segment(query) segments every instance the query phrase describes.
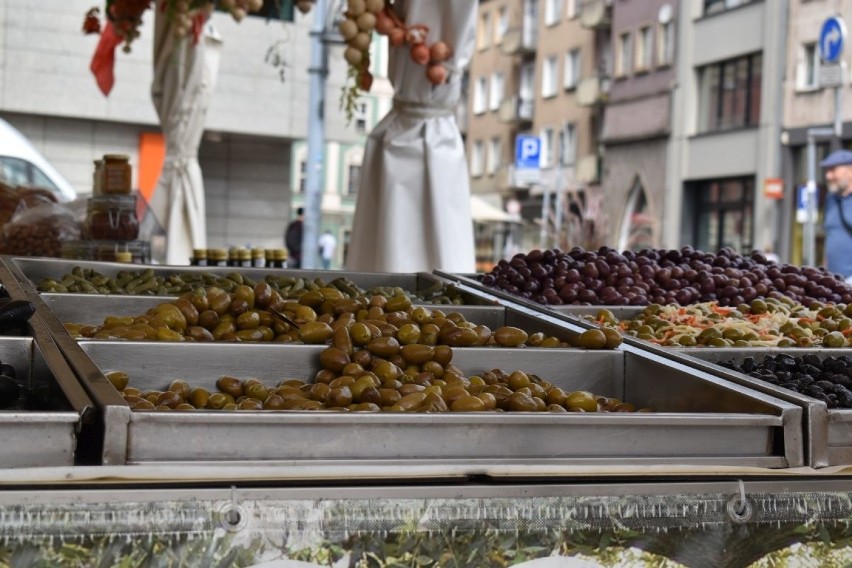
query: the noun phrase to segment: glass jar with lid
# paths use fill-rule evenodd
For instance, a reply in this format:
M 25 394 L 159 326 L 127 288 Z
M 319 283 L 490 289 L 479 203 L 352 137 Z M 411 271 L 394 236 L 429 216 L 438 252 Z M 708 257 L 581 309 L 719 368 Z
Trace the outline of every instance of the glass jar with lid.
M 103 194 L 122 195 L 130 195 L 132 188 L 132 170 L 129 161 L 129 156 L 118 154 L 108 154 L 103 156 L 101 190 Z
M 108 240 L 131 241 L 138 238 L 139 230 L 139 224 L 136 209 L 136 197 L 120 195 L 104 195 L 90 198 L 88 202 L 87 215 L 84 225 L 84 237 L 96 240 Z

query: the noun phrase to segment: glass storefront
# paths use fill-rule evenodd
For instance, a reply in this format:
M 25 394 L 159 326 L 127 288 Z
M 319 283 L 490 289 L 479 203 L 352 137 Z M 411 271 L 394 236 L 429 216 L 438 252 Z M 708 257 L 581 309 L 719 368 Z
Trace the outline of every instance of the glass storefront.
M 691 244 L 701 250 L 718 250 L 725 247 L 729 247 L 740 253 L 749 252 L 753 249 L 753 211 L 754 177 L 740 177 L 692 182 L 686 186 L 685 206 L 687 213 L 683 218 L 692 220 L 690 240 Z

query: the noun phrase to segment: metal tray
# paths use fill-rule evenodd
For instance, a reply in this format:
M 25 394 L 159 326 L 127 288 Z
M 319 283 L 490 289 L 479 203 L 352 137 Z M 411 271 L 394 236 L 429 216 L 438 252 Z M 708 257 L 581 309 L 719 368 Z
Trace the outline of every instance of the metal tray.
M 64 294 L 42 293 L 39 297 L 55 315 L 64 323 L 72 323 L 94 325 L 101 325 L 107 316 L 119 316 L 140 315 L 162 303 L 170 301 L 168 297 L 138 296 L 106 296 L 82 294 Z M 515 326 L 530 333 L 539 332 L 567 341 L 585 329 L 519 306 L 429 306 L 434 309 L 441 309 L 447 313 L 458 312 L 471 322 L 487 326 L 493 330 L 503 326 Z
M 70 272 L 75 267 L 95 270 L 101 274 L 112 277 L 122 271 L 151 269 L 155 275 L 167 276 L 175 274 L 194 273 L 209 273 L 222 276 L 235 272 L 251 276 L 255 280 L 263 279 L 266 275 L 289 276 L 313 279 L 318 278 L 328 281 L 341 277 L 347 278 L 363 289 L 378 287 L 399 287 L 411 292 L 417 292 L 437 283 L 449 284 L 454 282 L 429 273 L 416 273 L 408 274 L 286 269 L 219 267 L 172 266 L 160 265 L 130 265 L 123 263 L 65 260 L 23 257 L 3 257 L 3 261 L 9 270 L 21 280 L 35 288 L 42 279 L 49 278 L 57 278 Z M 466 303 L 476 305 L 493 303 L 484 295 L 472 293 L 463 294 Z M 76 296 L 85 296 L 85 294 L 72 294 Z
M 823 359 L 828 357 L 845 355 L 852 358 L 852 349 L 805 349 L 801 348 L 787 350 L 774 348 L 744 349 L 694 348 L 692 349 L 672 349 L 671 354 L 697 368 L 711 372 L 719 376 L 800 406 L 804 409 L 804 430 L 805 452 L 810 466 L 817 467 L 824 467 L 832 465 L 846 465 L 852 463 L 852 409 L 829 409 L 823 401 L 772 384 L 749 375 L 722 367 L 715 363 L 730 361 L 740 364 L 748 357 L 753 357 L 758 363 L 768 356 L 783 353 L 798 356 L 813 354 Z
M 0 337 L 0 360 L 15 367 L 17 380 L 30 391 L 39 392 L 39 403 L 34 399 L 29 402 L 30 410 L 0 410 L 0 435 L 4 441 L 4 448 L 0 455 L 0 468 L 62 466 L 78 463 L 87 464 L 99 462 L 102 434 L 96 419 L 96 406 L 84 390 L 53 340 L 49 331 L 37 313 L 27 324 L 28 337 Z M 12 300 L 26 300 L 27 295 L 10 272 L 0 265 L 0 281 Z M 86 448 L 77 452 L 78 441 Z
M 453 362 L 469 373 L 495 368 L 529 370 L 566 389 L 583 389 L 656 408 L 660 413 L 599 415 L 518 413 L 514 414 L 363 414 L 308 412 L 131 412 L 115 389 L 101 389 L 96 399 L 105 409 L 107 432 L 103 463 L 202 462 L 346 460 L 465 460 L 473 466 L 477 461 L 502 458 L 581 463 L 708 463 L 790 468 L 802 464 L 801 408 L 640 351 L 524 350 L 469 349 L 457 350 Z M 81 342 L 68 354 L 72 360 L 87 359 L 103 371 L 125 369 L 132 374 L 131 383 L 139 388 L 164 388 L 174 378 L 184 378 L 194 385 L 210 387 L 224 372 L 271 381 L 289 377 L 308 379 L 314 375 L 321 347 L 295 346 Z

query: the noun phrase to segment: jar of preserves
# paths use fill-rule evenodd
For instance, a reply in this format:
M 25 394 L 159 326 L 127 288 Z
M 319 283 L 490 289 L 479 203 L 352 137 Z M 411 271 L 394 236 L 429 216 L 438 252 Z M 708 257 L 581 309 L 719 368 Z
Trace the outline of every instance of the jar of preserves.
M 194 249 L 192 258 L 190 260 L 190 264 L 194 266 L 208 266 L 208 253 L 206 249 Z
M 120 195 L 130 195 L 132 187 L 132 171 L 128 155 L 108 154 L 103 157 L 102 171 L 101 190 L 103 194 Z
M 103 194 L 102 184 L 103 180 L 103 160 L 94 160 L 93 181 L 93 195 L 98 196 Z
M 228 266 L 228 251 L 225 249 L 218 248 L 220 249 L 212 249 L 208 250 L 208 254 L 209 262 L 210 266 L 220 267 L 224 267 Z
M 137 239 L 139 232 L 139 224 L 136 209 L 136 196 L 108 195 L 90 198 L 88 202 L 87 215 L 83 230 L 85 238 L 96 240 L 108 240 L 131 241 Z
M 264 249 L 260 248 L 253 248 L 251 252 L 252 260 L 252 266 L 256 268 L 262 268 L 266 267 L 266 253 Z
M 276 249 L 273 251 L 274 265 L 275 268 L 287 268 L 287 253 L 286 249 Z
M 250 250 L 243 248 L 237 249 L 238 266 L 244 268 L 252 268 L 252 258 Z

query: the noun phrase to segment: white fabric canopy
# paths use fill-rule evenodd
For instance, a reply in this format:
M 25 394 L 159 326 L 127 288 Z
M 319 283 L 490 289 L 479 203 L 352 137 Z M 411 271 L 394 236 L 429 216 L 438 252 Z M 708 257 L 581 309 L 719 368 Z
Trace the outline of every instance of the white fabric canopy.
M 489 203 L 480 197 L 472 195 L 470 199 L 471 203 L 471 215 L 473 220 L 479 222 L 522 222 L 518 216 L 510 214 Z
M 412 272 L 437 269 L 461 273 L 474 272 L 475 260 L 468 171 L 461 137 L 453 114 L 460 100 L 462 70 L 469 62 L 475 44 L 477 0 L 399 0 L 393 5 L 407 25 L 422 24 L 429 27 L 428 45 L 442 39 L 453 48 L 453 55 L 446 65 L 451 68 L 448 84 L 435 87 L 426 79 L 424 67 L 411 61 L 408 48 L 391 48 L 390 78 L 395 88 L 394 107 L 369 136 L 365 152 L 347 266 L 351 271 Z
M 193 36 L 178 39 L 173 30 L 174 25 L 160 10 L 156 10 L 154 38 L 154 78 L 151 92 L 154 105 L 159 116 L 166 143 L 166 155 L 163 169 L 151 202 L 151 210 L 167 232 L 166 264 L 187 264 L 194 248 L 206 248 L 205 199 L 202 174 L 198 161 L 198 150 L 203 132 L 206 114 L 215 85 L 219 66 L 221 42 L 212 26 L 206 24 L 198 42 L 194 43 Z

